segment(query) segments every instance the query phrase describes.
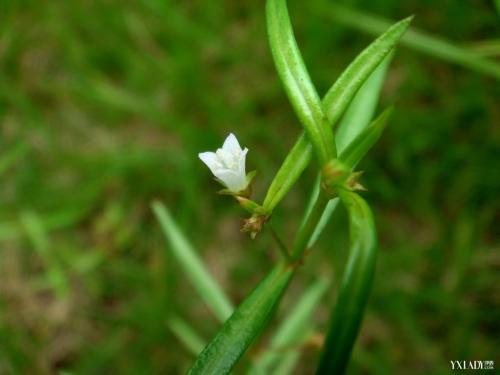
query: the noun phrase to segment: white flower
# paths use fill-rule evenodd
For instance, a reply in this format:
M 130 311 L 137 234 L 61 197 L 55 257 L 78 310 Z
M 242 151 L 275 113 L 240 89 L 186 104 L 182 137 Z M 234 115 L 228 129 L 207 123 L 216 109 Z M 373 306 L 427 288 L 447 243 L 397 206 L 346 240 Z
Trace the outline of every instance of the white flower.
M 248 186 L 245 168 L 245 162 L 248 149 L 241 149 L 237 139 L 231 132 L 224 142 L 223 146 L 215 152 L 204 152 L 198 154 L 199 158 L 207 165 L 215 177 L 224 183 L 224 184 L 231 192 L 239 192 L 245 189 Z

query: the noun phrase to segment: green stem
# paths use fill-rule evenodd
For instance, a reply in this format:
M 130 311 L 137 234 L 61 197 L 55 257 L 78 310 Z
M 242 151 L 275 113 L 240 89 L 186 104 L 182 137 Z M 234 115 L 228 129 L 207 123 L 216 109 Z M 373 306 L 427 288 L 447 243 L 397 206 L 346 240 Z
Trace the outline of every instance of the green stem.
M 314 232 L 317 225 L 321 218 L 326 206 L 328 202 L 328 198 L 321 191 L 313 207 L 304 223 L 299 230 L 299 231 L 295 238 L 292 249 L 291 253 L 292 263 L 299 261 L 307 247 L 309 241 Z

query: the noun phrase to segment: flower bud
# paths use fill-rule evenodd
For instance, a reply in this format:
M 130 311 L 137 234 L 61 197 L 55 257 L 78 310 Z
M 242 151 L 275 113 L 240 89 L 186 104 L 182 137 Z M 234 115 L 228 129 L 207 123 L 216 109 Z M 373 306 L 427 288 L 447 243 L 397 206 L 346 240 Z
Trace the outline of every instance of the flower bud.
M 336 187 L 344 185 L 348 179 L 351 173 L 350 168 L 343 163 L 338 159 L 331 159 L 328 163 L 327 162 L 321 171 L 322 186 L 329 194 L 333 194 Z

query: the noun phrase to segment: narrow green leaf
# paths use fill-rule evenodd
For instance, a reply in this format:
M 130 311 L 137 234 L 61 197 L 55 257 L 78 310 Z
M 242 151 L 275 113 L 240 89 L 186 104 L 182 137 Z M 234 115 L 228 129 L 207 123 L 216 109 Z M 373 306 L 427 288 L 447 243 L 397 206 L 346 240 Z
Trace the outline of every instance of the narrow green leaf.
M 324 229 L 332 214 L 335 209 L 338 202 L 338 197 L 333 199 L 329 200 L 324 209 L 309 239 L 306 247 L 311 248 L 315 243 Z M 320 191 L 320 177 L 319 174 L 312 189 L 300 226 L 300 230 L 305 226 L 308 219 L 319 197 Z
M 344 372 L 349 360 L 350 354 L 358 333 L 373 279 L 376 259 L 376 233 L 371 210 L 364 200 L 356 193 L 339 189 L 339 197 L 348 210 L 350 229 L 350 253 L 342 279 L 336 303 L 333 310 L 330 326 L 317 374 L 340 374 Z
M 284 197 L 295 183 L 308 165 L 312 158 L 312 147 L 304 133 L 302 133 L 286 157 L 283 163 L 271 183 L 263 202 L 263 209 L 271 214 L 273 210 Z
M 192 354 L 197 355 L 202 351 L 205 345 L 204 341 L 192 327 L 186 322 L 178 316 L 173 316 L 168 319 L 167 324 L 169 328 L 185 346 Z
M 302 217 L 301 223 L 299 228 L 303 228 L 306 224 L 307 220 L 311 213 L 316 203 L 320 193 L 320 187 L 321 179 L 319 173 L 313 185 L 307 204 Z
M 483 57 L 465 48 L 455 45 L 454 43 L 418 30 L 409 30 L 401 40 L 401 44 L 417 51 L 450 63 L 460 65 L 468 69 L 500 79 L 500 65 L 494 61 Z M 318 6 L 318 14 L 325 15 L 345 25 L 373 35 L 376 35 L 383 31 L 392 21 L 335 3 L 329 1 L 328 5 Z
M 333 126 L 344 112 L 349 105 L 358 90 L 394 47 L 409 25 L 411 18 L 407 18 L 395 24 L 391 27 L 364 50 L 358 56 L 346 69 L 329 91 L 323 100 L 323 107 L 328 116 L 328 122 Z M 310 162 L 312 157 L 312 149 L 306 136 L 302 133 L 283 163 L 272 182 L 269 188 L 263 203 L 263 208 L 270 213 L 287 193 Z M 382 75 L 386 72 L 382 69 L 380 73 Z M 372 87 L 376 87 L 376 80 Z
M 389 107 L 384 111 L 365 129 L 359 134 L 339 156 L 340 160 L 353 169 L 362 158 L 378 140 L 386 126 L 387 122 L 393 111 L 393 107 Z
M 222 290 L 206 269 L 202 262 L 177 225 L 167 209 L 161 202 L 156 201 L 152 203 L 152 208 L 170 245 L 171 250 L 173 255 L 198 293 L 220 322 L 225 321 L 231 314 L 233 310 L 233 306 Z
M 319 279 L 305 291 L 297 303 L 288 314 L 286 320 L 282 323 L 273 336 L 266 350 L 248 373 L 257 375 L 268 374 L 275 363 L 285 361 L 288 363 L 290 357 L 297 359 L 297 355 L 298 349 L 293 349 L 293 347 L 301 344 L 307 337 L 313 327 L 311 319 L 317 305 L 324 294 L 328 286 L 327 280 L 323 279 Z
M 242 355 L 267 324 L 279 302 L 294 273 L 295 268 L 283 262 L 275 266 L 273 270 L 264 278 L 254 290 L 240 305 L 225 323 L 219 332 L 198 357 L 188 374 L 193 375 L 221 375 L 228 374 Z
M 313 233 L 307 245 L 307 248 L 311 248 L 316 242 L 319 237 L 325 228 L 329 221 L 338 204 L 338 197 L 333 199 L 329 200 Z
M 391 51 L 406 31 L 408 28 L 414 16 L 402 20 L 389 27 L 386 32 L 379 37 L 370 45 L 365 50 L 361 52 L 342 74 L 326 94 L 324 100 L 324 107 L 330 123 L 335 124 L 345 111 L 360 87 Z
M 276 68 L 292 106 L 305 129 L 311 143 L 314 147 L 322 164 L 336 156 L 334 138 L 325 118 L 321 101 L 311 81 L 295 39 L 286 4 L 286 0 L 267 0 L 266 13 L 269 41 Z
M 392 60 L 393 52 L 391 52 L 373 72 L 358 91 L 342 117 L 337 128 L 335 137 L 339 154 L 346 149 L 349 145 L 370 123 L 373 120 L 380 95 L 387 73 L 388 68 Z

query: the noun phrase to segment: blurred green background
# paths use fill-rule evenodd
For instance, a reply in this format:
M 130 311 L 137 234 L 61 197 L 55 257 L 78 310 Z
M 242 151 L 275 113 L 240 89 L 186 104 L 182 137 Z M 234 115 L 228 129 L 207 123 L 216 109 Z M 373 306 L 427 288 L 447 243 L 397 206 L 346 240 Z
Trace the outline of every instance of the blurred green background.
M 77 374 L 181 374 L 194 359 L 166 326 L 170 314 L 181 316 L 208 341 L 219 327 L 166 249 L 166 242 L 149 207 L 155 197 L 167 205 L 212 272 L 234 302 L 238 304 L 271 267 L 277 256 L 271 239 L 265 232 L 253 242 L 238 230 L 246 214 L 230 199 L 214 194 L 219 188 L 196 153 L 217 148 L 231 130 L 248 149 L 247 168 L 257 170 L 254 198 L 259 201 L 300 130 L 275 73 L 267 45 L 263 1 L 193 1 L 150 0 L 6 1 L 0 4 L 0 374 L 48 374 L 66 371 Z M 496 79 L 400 46 L 395 55 L 381 97 L 380 109 L 394 102 L 397 108 L 381 140 L 360 165 L 379 229 L 380 253 L 372 296 L 349 371 L 353 373 L 441 374 L 451 372 L 449 360 L 495 360 L 499 361 L 499 289 L 500 87 Z M 415 14 L 414 26 L 472 49 L 493 40 L 492 60 L 498 55 L 499 17 L 493 1 L 379 0 L 371 2 L 347 1 L 353 7 L 394 20 Z M 322 11 L 328 0 L 290 1 L 290 11 L 300 46 L 314 82 L 322 95 L 351 60 L 374 38 L 340 23 Z M 337 280 L 347 248 L 345 213 L 338 211 L 293 283 L 269 331 L 283 318 L 303 290 L 319 274 Z M 316 171 L 310 167 L 272 217 L 278 230 L 288 239 L 296 229 Z M 313 373 L 320 348 L 304 344 L 298 374 Z M 315 316 L 316 329 L 323 333 L 336 290 L 332 286 Z M 252 348 L 246 358 L 256 357 L 268 338 L 267 332 Z

